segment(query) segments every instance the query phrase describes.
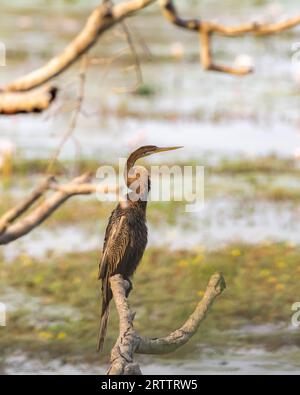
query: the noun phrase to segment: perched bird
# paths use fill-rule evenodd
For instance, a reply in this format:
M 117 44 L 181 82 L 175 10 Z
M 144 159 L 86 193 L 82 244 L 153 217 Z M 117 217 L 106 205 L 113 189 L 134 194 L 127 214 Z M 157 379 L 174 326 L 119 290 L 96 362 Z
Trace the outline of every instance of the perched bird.
M 161 148 L 151 145 L 138 148 L 128 158 L 125 168 L 124 178 L 129 191 L 124 200 L 119 203 L 112 213 L 109 220 L 105 235 L 102 257 L 99 266 L 99 277 L 102 281 L 102 303 L 101 320 L 98 341 L 98 351 L 102 350 L 107 329 L 107 325 L 109 314 L 109 304 L 112 298 L 112 293 L 109 282 L 109 278 L 116 274 L 121 274 L 123 278 L 129 281 L 130 287 L 129 293 L 132 288 L 131 283 L 129 278 L 133 275 L 143 255 L 147 242 L 146 210 L 148 194 L 150 190 L 150 178 L 146 169 L 140 166 L 135 166 L 136 160 L 156 153 L 178 149 L 182 147 L 169 147 Z

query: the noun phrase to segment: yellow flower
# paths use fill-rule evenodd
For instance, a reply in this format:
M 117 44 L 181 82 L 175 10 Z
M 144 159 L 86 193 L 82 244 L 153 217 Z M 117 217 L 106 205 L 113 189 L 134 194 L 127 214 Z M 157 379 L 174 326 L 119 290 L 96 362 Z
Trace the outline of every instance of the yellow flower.
M 286 268 L 287 265 L 286 264 L 284 261 L 279 261 L 276 263 L 276 267 L 280 269 L 282 269 Z
M 284 284 L 279 283 L 279 285 L 278 283 L 275 287 L 276 291 L 280 291 L 284 290 L 285 287 Z
M 79 277 L 75 277 L 73 280 L 73 283 L 76 285 L 80 284 L 82 281 L 83 280 Z
M 200 291 L 197 292 L 197 294 L 201 299 L 203 297 L 205 292 L 200 290 Z
M 53 337 L 52 333 L 45 331 L 40 331 L 42 332 L 38 332 L 38 337 L 42 340 L 50 340 L 52 337 L 53 339 Z
M 204 256 L 199 255 L 197 256 L 191 261 L 192 265 L 197 265 L 201 263 L 203 261 L 204 257 Z
M 265 278 L 270 276 L 270 271 L 266 269 L 264 269 L 259 272 L 259 276 Z
M 241 255 L 241 251 L 238 249 L 234 249 L 231 251 L 231 255 L 235 257 L 237 257 Z
M 57 336 L 57 339 L 60 340 L 64 340 L 67 336 L 68 335 L 64 332 L 59 332 Z
M 186 260 L 180 260 L 178 264 L 180 267 L 187 267 L 188 265 L 188 261 Z

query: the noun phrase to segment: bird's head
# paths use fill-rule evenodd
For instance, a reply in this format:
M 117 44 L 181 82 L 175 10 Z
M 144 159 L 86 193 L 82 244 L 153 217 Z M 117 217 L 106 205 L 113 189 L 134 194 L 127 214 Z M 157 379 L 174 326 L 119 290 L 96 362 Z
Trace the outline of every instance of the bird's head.
M 169 151 L 178 149 L 183 147 L 182 146 L 164 147 L 158 147 L 154 145 L 146 145 L 148 146 L 143 146 L 132 152 L 127 161 L 125 172 L 125 178 L 127 186 L 131 188 L 133 184 L 137 179 L 142 178 L 143 180 L 147 180 L 148 184 L 148 188 L 146 188 L 147 192 L 150 188 L 150 181 L 147 170 L 143 168 L 134 166 L 137 160 L 157 153 Z
M 146 145 L 148 146 L 143 146 L 134 151 L 128 158 L 128 162 L 132 167 L 136 161 L 141 158 L 149 156 L 157 153 L 175 150 L 183 147 L 182 146 L 166 147 L 158 147 L 154 145 Z

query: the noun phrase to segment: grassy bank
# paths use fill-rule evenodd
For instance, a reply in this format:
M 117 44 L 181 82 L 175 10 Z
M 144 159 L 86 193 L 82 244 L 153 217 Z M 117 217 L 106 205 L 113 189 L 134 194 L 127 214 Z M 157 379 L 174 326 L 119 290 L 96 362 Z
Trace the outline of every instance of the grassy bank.
M 272 350 L 284 345 L 300 345 L 300 335 L 299 331 L 249 334 L 245 330 L 241 336 L 233 332 L 244 325 L 277 324 L 283 322 L 288 328 L 291 318 L 291 305 L 299 299 L 300 248 L 289 244 L 263 244 L 258 246 L 233 245 L 215 252 L 206 252 L 202 250 L 172 252 L 161 249 L 148 249 L 134 280 L 134 289 L 130 300 L 137 313 L 135 326 L 144 334 L 150 336 L 159 336 L 165 334 L 179 326 L 187 317 L 203 294 L 210 275 L 217 271 L 223 271 L 228 286 L 223 296 L 217 301 L 202 328 L 194 337 L 191 343 L 179 351 L 180 357 L 190 357 L 194 353 L 199 352 L 198 345 L 205 344 L 213 347 L 224 346 L 224 341 L 232 346 L 260 344 Z M 9 313 L 8 327 L 1 329 L 0 345 L 5 355 L 19 349 L 33 354 L 44 353 L 51 357 L 64 357 L 68 360 L 79 359 L 94 361 L 98 358 L 95 352 L 99 310 L 99 284 L 97 280 L 97 263 L 99 259 L 99 251 L 93 251 L 83 254 L 70 254 L 63 256 L 50 255 L 41 262 L 23 254 L 12 264 L 8 264 L 1 260 L 1 292 L 4 298 L 9 286 L 22 296 L 24 303 Z M 113 310 L 106 346 L 106 352 L 110 349 L 117 334 L 117 318 Z
M 259 157 L 253 159 L 242 157 L 235 159 L 222 158 L 218 164 L 210 164 L 208 155 L 205 157 L 193 158 L 183 161 L 182 160 L 176 161 L 176 165 L 180 166 L 191 165 L 197 165 L 201 164 L 207 166 L 207 170 L 212 174 L 226 175 L 245 174 L 253 174 L 257 173 L 269 175 L 278 175 L 287 174 L 300 176 L 300 168 L 299 161 L 291 159 L 280 158 L 275 155 L 267 155 L 269 156 Z M 18 176 L 44 175 L 49 164 L 49 159 L 33 159 L 18 157 L 13 164 L 13 173 Z M 107 164 L 106 161 L 102 162 L 100 160 L 80 158 L 76 161 L 76 169 L 79 173 L 87 171 L 96 172 L 100 165 Z M 54 174 L 61 175 L 66 174 L 70 169 L 74 169 L 74 160 L 62 160 L 55 163 L 52 170 Z M 169 163 L 163 160 L 162 164 L 171 165 L 175 163 Z

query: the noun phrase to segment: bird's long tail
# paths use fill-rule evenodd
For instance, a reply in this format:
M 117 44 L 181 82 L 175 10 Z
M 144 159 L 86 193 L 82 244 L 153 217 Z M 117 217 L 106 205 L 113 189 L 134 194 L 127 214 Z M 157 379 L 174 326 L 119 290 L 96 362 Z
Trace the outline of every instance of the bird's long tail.
M 108 278 L 104 280 L 103 279 L 102 292 L 103 299 L 102 303 L 102 307 L 100 325 L 98 337 L 97 351 L 102 351 L 106 334 L 109 315 L 109 305 L 111 298 L 111 291 L 109 286 L 109 282 Z
M 105 338 L 107 330 L 107 326 L 109 315 L 109 303 L 107 306 L 103 306 L 102 309 L 101 319 L 99 333 L 98 338 L 97 351 L 101 352 L 103 348 Z

